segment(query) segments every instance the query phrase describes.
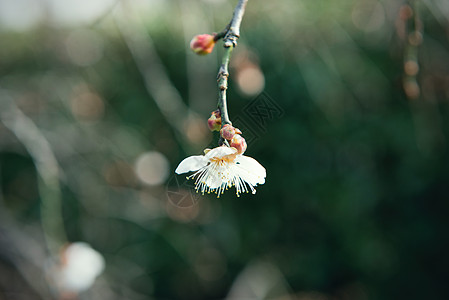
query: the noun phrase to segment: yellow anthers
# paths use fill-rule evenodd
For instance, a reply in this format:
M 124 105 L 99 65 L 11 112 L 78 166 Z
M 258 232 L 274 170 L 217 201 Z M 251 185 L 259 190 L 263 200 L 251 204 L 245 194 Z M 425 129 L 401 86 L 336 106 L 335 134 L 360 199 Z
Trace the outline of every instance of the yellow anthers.
M 225 146 L 221 146 L 213 149 L 206 152 L 204 156 L 192 156 L 182 161 L 176 170 L 178 174 L 191 171 L 196 172 L 186 178 L 195 178 L 195 188 L 197 192 L 205 193 L 214 192 L 219 196 L 231 187 L 235 186 L 237 195 L 251 190 L 254 194 L 255 190 L 254 187 L 265 182 L 266 171 L 255 159 L 237 153 L 237 149 Z

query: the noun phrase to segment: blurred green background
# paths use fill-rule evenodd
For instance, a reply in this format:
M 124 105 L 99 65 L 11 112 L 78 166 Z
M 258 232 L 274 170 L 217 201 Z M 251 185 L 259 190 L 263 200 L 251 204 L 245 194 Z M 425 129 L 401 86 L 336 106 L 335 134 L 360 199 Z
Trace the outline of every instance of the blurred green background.
M 448 225 L 449 135 L 449 2 L 445 0 L 407 1 L 249 0 L 238 46 L 231 59 L 228 99 L 230 117 L 250 143 L 246 155 L 256 158 L 267 170 L 266 183 L 257 188 L 257 194 L 237 197 L 231 189 L 218 199 L 212 195 L 202 196 L 191 192 L 192 183 L 173 173 L 181 159 L 217 145 L 217 136 L 208 131 L 206 121 L 217 102 L 216 76 L 223 51 L 221 43 L 205 58 L 191 52 L 188 45 L 193 35 L 221 31 L 230 20 L 236 1 L 220 0 L 66 0 L 0 0 L 0 299 L 276 299 L 281 300 L 449 299 Z M 85 241 L 105 258 L 106 268 L 89 290 L 71 293 L 50 280 L 55 267 L 64 269 L 64 244 Z M 252 119 L 251 109 L 258 106 L 260 114 Z

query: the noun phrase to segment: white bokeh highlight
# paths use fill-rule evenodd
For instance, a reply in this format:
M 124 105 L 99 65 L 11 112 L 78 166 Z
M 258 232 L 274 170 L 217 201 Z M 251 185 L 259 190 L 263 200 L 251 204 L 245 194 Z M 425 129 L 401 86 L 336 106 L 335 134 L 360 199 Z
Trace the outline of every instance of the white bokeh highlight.
M 67 292 L 79 293 L 89 289 L 93 284 L 96 278 L 103 272 L 105 265 L 105 261 L 101 254 L 96 251 L 86 243 L 82 242 L 74 242 L 76 243 L 69 244 L 61 254 L 61 265 L 58 271 L 54 275 L 60 290 Z
M 135 170 L 136 174 L 140 181 L 148 185 L 159 185 L 165 182 L 168 176 L 169 172 L 169 163 L 165 156 L 159 152 L 155 151 L 151 151 L 141 154 L 137 159 L 135 165 Z

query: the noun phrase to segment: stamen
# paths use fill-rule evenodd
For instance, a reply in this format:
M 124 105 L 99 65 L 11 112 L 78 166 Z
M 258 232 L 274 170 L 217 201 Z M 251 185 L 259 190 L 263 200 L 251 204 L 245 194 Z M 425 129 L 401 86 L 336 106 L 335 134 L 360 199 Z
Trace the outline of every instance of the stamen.
M 208 164 L 194 173 L 186 178 L 188 179 L 195 178 L 195 191 L 202 194 L 214 192 L 218 198 L 228 189 L 233 186 L 235 187 L 237 197 L 240 197 L 240 193 L 250 193 L 255 194 L 256 191 L 253 185 L 243 179 L 239 174 L 238 170 L 233 169 L 233 165 L 237 165 L 235 161 L 236 155 L 228 155 L 220 158 L 216 157 L 212 158 Z M 215 185 L 217 187 L 210 187 Z

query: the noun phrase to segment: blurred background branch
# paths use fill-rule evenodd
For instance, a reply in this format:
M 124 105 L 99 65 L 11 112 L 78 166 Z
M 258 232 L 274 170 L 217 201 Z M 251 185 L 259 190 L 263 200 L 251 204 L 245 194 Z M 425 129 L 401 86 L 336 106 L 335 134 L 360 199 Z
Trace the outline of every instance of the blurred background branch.
M 0 121 L 14 134 L 30 155 L 40 177 L 38 181 L 39 190 L 41 201 L 40 212 L 43 232 L 45 236 L 48 249 L 52 255 L 56 255 L 63 244 L 67 242 L 62 216 L 61 192 L 59 183 L 60 181 L 60 169 L 58 163 L 49 143 L 35 124 L 16 107 L 14 100 L 4 94 L 1 95 L 0 116 Z
M 133 14 L 131 6 L 122 1 L 120 7 L 120 11 L 117 11 L 115 15 L 119 29 L 143 77 L 148 92 L 152 97 L 165 117 L 167 122 L 173 126 L 177 132 L 177 136 L 180 141 L 180 145 L 190 144 L 193 140 L 186 138 L 186 130 L 193 126 L 200 127 L 199 131 L 196 127 L 190 130 L 198 130 L 199 135 L 204 135 L 206 130 L 204 125 L 201 132 L 201 119 L 183 102 L 181 96 L 175 87 L 171 82 L 162 63 L 155 50 L 149 34 L 145 32 L 142 24 L 133 26 L 133 22 L 137 22 L 140 19 Z

